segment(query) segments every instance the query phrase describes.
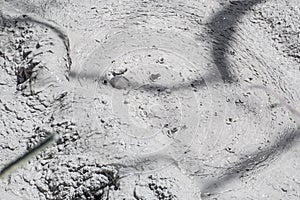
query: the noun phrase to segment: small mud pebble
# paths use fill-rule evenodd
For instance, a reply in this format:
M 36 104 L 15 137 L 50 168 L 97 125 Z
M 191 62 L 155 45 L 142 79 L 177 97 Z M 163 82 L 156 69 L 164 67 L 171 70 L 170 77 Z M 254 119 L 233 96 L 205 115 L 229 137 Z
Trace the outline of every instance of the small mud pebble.
M 167 89 L 164 91 L 168 94 L 171 94 L 172 93 L 171 89 Z
M 127 89 L 129 86 L 129 80 L 126 78 L 122 76 L 116 76 L 114 77 L 109 81 L 112 87 L 118 89 Z
M 122 75 L 126 73 L 127 72 L 127 68 L 124 68 L 120 69 L 116 69 L 116 70 L 111 72 L 112 75 L 115 76 Z
M 151 74 L 150 77 L 149 77 L 152 82 L 154 82 L 161 76 L 158 72 L 157 74 Z

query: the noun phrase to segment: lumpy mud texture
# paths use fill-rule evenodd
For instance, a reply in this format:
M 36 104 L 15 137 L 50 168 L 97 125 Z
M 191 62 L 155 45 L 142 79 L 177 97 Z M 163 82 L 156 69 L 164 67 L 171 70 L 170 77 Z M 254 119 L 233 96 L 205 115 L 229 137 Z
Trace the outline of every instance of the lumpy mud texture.
M 300 9 L 298 0 L 256 0 L 234 1 L 221 0 L 201 1 L 157 1 L 153 0 L 125 1 L 94 1 L 0 0 L 0 165 L 2 169 L 13 160 L 36 146 L 51 134 L 59 134 L 58 140 L 8 176 L 0 179 L 0 199 L 82 200 L 117 199 L 135 200 L 236 199 L 300 199 L 299 125 L 300 29 Z

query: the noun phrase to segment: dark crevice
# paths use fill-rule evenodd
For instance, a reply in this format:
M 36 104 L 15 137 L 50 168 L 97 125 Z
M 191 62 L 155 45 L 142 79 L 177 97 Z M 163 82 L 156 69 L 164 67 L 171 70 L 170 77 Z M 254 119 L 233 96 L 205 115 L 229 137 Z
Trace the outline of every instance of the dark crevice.
M 226 57 L 226 53 L 227 53 L 230 42 L 233 38 L 233 35 L 235 32 L 237 24 L 243 15 L 252 8 L 256 5 L 265 2 L 265 0 L 253 0 L 251 1 L 247 0 L 242 1 L 232 1 L 227 5 L 220 11 L 215 14 L 212 18 L 209 24 L 211 37 L 213 40 L 213 45 L 212 54 L 213 60 L 219 71 L 224 82 L 228 82 L 229 83 L 237 81 L 235 75 L 231 72 L 230 68 L 230 64 Z
M 201 189 L 202 197 L 203 198 L 213 195 L 216 190 L 232 180 L 240 177 L 241 178 L 252 172 L 261 168 L 266 167 L 279 156 L 283 153 L 287 151 L 295 145 L 300 137 L 300 130 L 288 130 L 287 133 L 282 136 L 270 146 L 267 147 L 259 151 L 254 152 L 245 156 L 239 158 L 240 162 L 237 162 L 230 166 L 226 169 L 220 172 L 217 179 L 210 181 L 203 185 Z

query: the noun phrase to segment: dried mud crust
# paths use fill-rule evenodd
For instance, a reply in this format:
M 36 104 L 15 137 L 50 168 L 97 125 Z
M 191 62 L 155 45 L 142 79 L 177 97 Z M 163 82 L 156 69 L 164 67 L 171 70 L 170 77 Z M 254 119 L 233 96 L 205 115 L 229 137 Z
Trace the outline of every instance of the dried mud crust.
M 50 132 L 60 133 L 60 140 L 11 176 L 10 180 L 1 182 L 7 190 L 27 199 L 198 199 L 201 192 L 203 199 L 263 198 L 272 199 L 279 197 L 285 199 L 295 199 L 299 197 L 297 132 L 294 119 L 286 110 L 277 106 L 278 100 L 271 93 L 249 88 L 249 83 L 262 84 L 292 103 L 298 103 L 299 95 L 297 88 L 298 62 L 298 17 L 296 3 L 292 1 L 246 2 L 213 1 L 208 3 L 192 1 L 184 2 L 128 1 L 89 3 L 81 1 L 54 3 L 26 1 L 22 2 L 12 1 L 10 5 L 26 12 L 30 10 L 55 21 L 71 33 L 76 33 L 83 36 L 74 40 L 74 54 L 70 50 L 70 46 L 63 35 L 45 20 L 23 16 L 22 12 L 10 16 L 10 11 L 2 12 L 0 61 L 1 71 L 0 87 L 6 97 L 0 98 L 1 113 L 1 165 L 36 144 Z M 291 16 L 286 18 L 279 8 L 287 9 Z M 70 52 L 75 60 L 70 71 Z M 226 65 L 226 71 L 219 70 L 221 65 Z M 228 78 L 225 84 L 221 78 Z
M 64 158 L 64 160 L 57 160 L 59 165 L 54 165 L 50 162 L 43 162 L 41 168 L 42 174 L 40 178 L 34 181 L 34 184 L 37 188 L 44 196 L 43 198 L 48 199 L 108 199 L 110 191 L 119 190 L 119 178 L 118 173 L 116 168 L 112 166 L 101 166 L 97 163 L 91 162 L 86 159 L 72 159 Z

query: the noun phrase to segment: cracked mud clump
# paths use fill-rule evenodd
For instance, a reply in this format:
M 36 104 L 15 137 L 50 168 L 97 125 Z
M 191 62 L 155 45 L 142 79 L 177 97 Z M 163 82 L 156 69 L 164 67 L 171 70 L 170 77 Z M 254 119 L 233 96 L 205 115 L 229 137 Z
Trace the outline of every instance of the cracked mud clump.
M 114 190 L 118 190 L 120 186 L 119 183 L 119 178 L 117 170 L 111 166 L 101 166 L 97 164 L 89 165 L 85 163 L 81 162 L 81 164 L 75 163 L 73 161 L 69 161 L 59 166 L 57 165 L 55 166 L 48 163 L 43 166 L 42 174 L 40 179 L 35 181 L 34 185 L 35 184 L 39 191 L 43 194 L 44 198 L 54 200 L 58 199 L 75 200 L 93 200 L 108 199 L 109 192 Z
M 156 197 L 160 200 L 174 200 L 178 197 L 169 190 L 172 185 L 172 181 L 167 179 L 168 178 L 158 178 L 151 175 L 150 174 L 149 178 L 151 181 L 148 185 L 151 191 L 153 191 Z

